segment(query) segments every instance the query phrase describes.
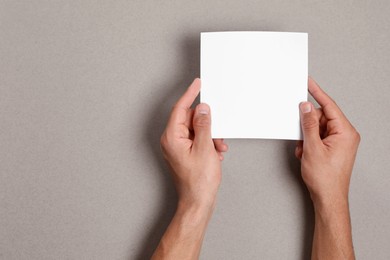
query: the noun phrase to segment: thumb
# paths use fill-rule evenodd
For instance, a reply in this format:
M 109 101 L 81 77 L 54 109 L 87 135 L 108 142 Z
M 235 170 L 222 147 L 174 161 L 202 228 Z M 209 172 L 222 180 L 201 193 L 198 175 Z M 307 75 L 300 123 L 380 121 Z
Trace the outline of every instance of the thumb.
M 196 146 L 203 147 L 212 143 L 211 132 L 211 121 L 210 108 L 207 104 L 203 103 L 200 104 L 196 106 L 194 115 L 193 119 L 194 139 L 194 143 Z
M 314 108 L 313 104 L 309 102 L 303 102 L 301 103 L 300 104 L 300 111 L 301 125 L 303 134 L 304 142 L 304 146 L 306 145 L 315 146 L 320 145 L 321 141 L 319 130 L 319 120 L 315 109 Z

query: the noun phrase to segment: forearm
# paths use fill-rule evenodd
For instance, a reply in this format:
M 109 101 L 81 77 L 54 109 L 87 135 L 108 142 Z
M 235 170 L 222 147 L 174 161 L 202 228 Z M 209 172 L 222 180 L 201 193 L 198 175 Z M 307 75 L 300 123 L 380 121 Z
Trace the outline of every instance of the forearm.
M 315 213 L 315 227 L 313 243 L 312 259 L 355 259 L 352 240 L 351 226 L 348 202 L 348 199 L 341 199 L 339 200 L 334 200 L 323 203 L 314 203 Z
M 213 206 L 193 205 L 186 205 L 182 203 L 179 203 L 177 210 L 171 222 L 161 240 L 152 258 L 153 260 L 160 259 L 198 259 L 202 243 L 208 223 L 214 207 Z

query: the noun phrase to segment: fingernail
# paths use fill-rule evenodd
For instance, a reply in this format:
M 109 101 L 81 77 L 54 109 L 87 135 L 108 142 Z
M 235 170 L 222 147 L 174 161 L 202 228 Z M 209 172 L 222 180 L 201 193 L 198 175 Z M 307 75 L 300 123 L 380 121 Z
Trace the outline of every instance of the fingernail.
M 198 113 L 204 115 L 205 115 L 209 114 L 210 108 L 209 110 L 209 106 L 203 103 L 202 103 L 198 105 Z
M 311 112 L 312 107 L 310 103 L 308 102 L 302 102 L 300 105 L 301 112 L 303 113 L 307 113 Z

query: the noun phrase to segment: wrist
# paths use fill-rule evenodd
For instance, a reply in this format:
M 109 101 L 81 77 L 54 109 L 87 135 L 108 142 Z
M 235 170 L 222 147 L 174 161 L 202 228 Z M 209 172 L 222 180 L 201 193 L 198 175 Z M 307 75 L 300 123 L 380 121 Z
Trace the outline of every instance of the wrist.
M 334 196 L 336 197 L 319 198 L 313 199 L 313 203 L 316 216 L 330 217 L 331 216 L 341 216 L 347 214 L 349 214 L 349 206 L 348 197 L 346 196 Z
M 194 201 L 190 202 L 183 200 L 179 199 L 176 214 L 180 216 L 187 221 L 192 224 L 195 225 L 203 223 L 207 223 L 211 216 L 215 207 L 215 201 L 211 202 L 206 202 Z
M 162 239 L 152 259 L 198 259 L 200 250 L 209 220 L 213 211 L 214 207 L 207 204 L 190 202 L 180 199 L 179 200 L 175 214 Z
M 191 193 L 192 194 L 180 194 L 179 192 L 178 205 L 178 209 L 184 210 L 199 211 L 211 211 L 215 208 L 216 200 L 216 193 L 215 193 L 207 192 L 209 193 L 204 193 L 201 197 L 198 193 L 196 196 Z

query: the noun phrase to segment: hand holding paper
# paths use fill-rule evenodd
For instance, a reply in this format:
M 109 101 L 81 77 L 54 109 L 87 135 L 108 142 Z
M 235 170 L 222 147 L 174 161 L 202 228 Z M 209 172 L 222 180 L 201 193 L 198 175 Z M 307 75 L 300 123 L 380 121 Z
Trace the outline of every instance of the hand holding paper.
M 179 197 L 179 203 L 174 216 L 152 258 L 153 259 L 198 259 L 205 231 L 215 205 L 216 194 L 222 177 L 220 162 L 222 153 L 228 149 L 222 140 L 212 140 L 210 130 L 211 117 L 209 107 L 205 104 L 200 104 L 193 110 L 191 105 L 200 91 L 200 81 L 196 79 L 173 108 L 168 125 L 161 139 L 161 146 L 165 157 L 171 167 Z M 354 259 L 348 203 L 349 182 L 360 136 L 335 103 L 313 80 L 309 79 L 309 91 L 322 108 L 317 110 L 309 101 L 301 103 L 301 119 L 304 138 L 304 142 L 300 141 L 296 149 L 296 156 L 301 160 L 302 174 L 303 179 L 309 190 L 314 203 L 316 222 L 313 244 L 312 257 L 322 259 Z

